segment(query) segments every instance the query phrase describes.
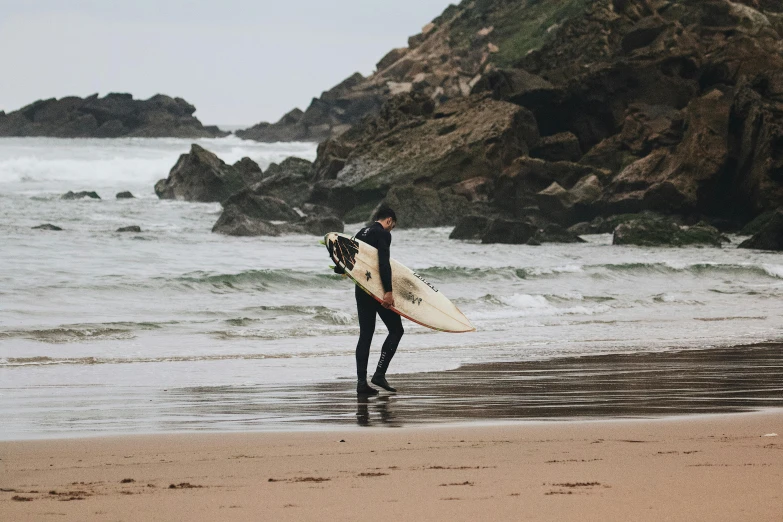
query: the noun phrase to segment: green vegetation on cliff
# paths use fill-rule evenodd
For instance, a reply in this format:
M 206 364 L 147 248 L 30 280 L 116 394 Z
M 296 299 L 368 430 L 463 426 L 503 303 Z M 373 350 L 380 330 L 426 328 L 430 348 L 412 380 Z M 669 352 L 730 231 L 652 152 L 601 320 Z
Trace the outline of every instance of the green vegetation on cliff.
M 486 38 L 500 49 L 492 55 L 491 60 L 500 67 L 508 67 L 514 65 L 530 51 L 541 47 L 555 31 L 551 29 L 566 20 L 581 16 L 588 6 L 589 0 L 513 0 L 464 0 L 457 6 L 448 8 L 434 23 L 445 22 L 453 18 L 450 33 L 450 45 L 457 51 L 470 49 L 478 37 L 478 32 L 484 29 L 493 28 Z

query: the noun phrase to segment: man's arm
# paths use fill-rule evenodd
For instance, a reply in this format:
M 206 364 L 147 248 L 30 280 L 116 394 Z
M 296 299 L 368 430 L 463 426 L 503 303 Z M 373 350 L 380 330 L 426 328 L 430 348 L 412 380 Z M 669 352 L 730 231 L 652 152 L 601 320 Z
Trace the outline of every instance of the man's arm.
M 386 232 L 381 234 L 378 243 L 378 248 L 379 270 L 382 284 L 384 291 L 387 295 L 384 296 L 384 305 L 393 306 L 393 297 L 391 296 L 392 288 L 392 284 L 391 269 L 389 261 L 390 255 L 390 250 L 391 234 Z

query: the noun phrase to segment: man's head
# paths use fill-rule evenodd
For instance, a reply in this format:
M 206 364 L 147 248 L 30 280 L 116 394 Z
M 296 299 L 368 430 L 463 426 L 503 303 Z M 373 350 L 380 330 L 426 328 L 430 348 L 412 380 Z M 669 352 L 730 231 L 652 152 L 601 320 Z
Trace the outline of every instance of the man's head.
M 394 229 L 396 225 L 397 220 L 396 213 L 391 208 L 383 206 L 377 213 L 375 221 L 380 223 L 386 231 L 390 231 Z

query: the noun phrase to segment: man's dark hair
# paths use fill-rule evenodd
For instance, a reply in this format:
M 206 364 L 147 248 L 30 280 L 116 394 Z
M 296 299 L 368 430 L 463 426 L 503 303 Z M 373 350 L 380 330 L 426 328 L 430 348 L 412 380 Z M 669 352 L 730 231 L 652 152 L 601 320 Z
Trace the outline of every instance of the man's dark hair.
M 376 222 L 387 218 L 391 218 L 395 222 L 397 221 L 397 217 L 395 211 L 388 207 L 382 206 L 378 211 L 375 218 Z

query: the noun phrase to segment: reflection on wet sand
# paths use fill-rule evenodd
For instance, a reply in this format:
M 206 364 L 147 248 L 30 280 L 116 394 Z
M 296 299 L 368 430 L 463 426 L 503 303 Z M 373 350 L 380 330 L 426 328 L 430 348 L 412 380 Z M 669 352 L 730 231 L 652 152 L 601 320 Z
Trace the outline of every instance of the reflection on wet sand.
M 239 387 L 189 388 L 169 392 L 166 397 L 167 407 L 177 409 L 163 414 L 163 430 L 202 429 L 247 430 L 311 429 L 319 425 L 357 425 L 363 427 L 390 427 L 439 423 L 443 422 L 624 417 L 648 417 L 689 414 L 739 412 L 772 407 L 783 407 L 783 347 L 777 343 L 690 351 L 637 354 L 618 354 L 564 358 L 551 360 L 467 365 L 452 371 L 389 376 L 401 393 L 368 398 L 356 397 L 352 380 L 343 380 L 315 385 L 280 388 L 259 386 Z

